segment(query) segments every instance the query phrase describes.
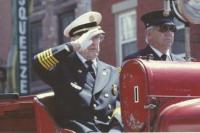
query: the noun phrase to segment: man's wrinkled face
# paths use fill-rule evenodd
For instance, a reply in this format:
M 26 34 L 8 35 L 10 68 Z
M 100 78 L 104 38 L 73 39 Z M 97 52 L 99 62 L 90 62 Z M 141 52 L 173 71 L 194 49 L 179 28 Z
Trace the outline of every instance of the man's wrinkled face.
M 99 54 L 100 50 L 100 43 L 103 41 L 104 35 L 100 34 L 95 36 L 92 38 L 92 44 L 86 49 L 78 52 L 85 58 L 85 59 L 90 60 L 97 58 Z
M 151 31 L 149 31 L 148 36 L 149 43 L 155 47 L 156 48 L 162 51 L 163 50 L 165 50 L 170 49 L 170 48 L 172 45 L 174 41 L 174 34 L 176 30 L 177 29 L 173 26 L 175 25 L 167 25 L 163 24 L 165 25 L 156 26 L 155 25 Z

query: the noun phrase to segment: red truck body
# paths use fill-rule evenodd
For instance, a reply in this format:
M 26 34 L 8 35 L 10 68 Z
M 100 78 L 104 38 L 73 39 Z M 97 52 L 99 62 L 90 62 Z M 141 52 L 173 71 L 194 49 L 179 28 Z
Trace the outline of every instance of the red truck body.
M 0 133 L 73 133 L 73 131 L 59 127 L 54 120 L 53 115 L 54 112 L 52 99 L 54 95 L 53 94 L 52 92 L 48 93 L 40 94 L 36 96 L 19 96 L 16 94 L 5 94 L 1 96 L 0 97 Z
M 125 131 L 200 131 L 200 118 L 198 117 L 200 114 L 200 85 L 199 81 L 200 77 L 200 63 L 194 62 L 169 62 L 146 60 L 139 59 L 135 59 L 126 62 L 122 67 L 122 71 L 120 77 L 120 81 L 121 107 L 123 122 L 125 127 Z
M 200 118 L 198 117 L 200 114 L 200 85 L 199 81 L 200 77 L 200 63 L 194 62 L 167 62 L 147 60 L 137 59 L 131 60 L 124 63 L 120 76 L 120 90 L 122 119 L 124 124 L 124 130 L 129 132 L 148 131 L 178 131 L 176 132 L 185 131 L 200 131 Z M 64 133 L 73 133 L 73 131 L 62 128 L 55 122 L 54 115 L 53 100 L 54 96 L 53 92 L 49 92 L 41 94 L 28 96 L 20 96 L 17 94 L 4 94 L 0 95 L 0 132 L 7 133 L 57 133 L 55 132 Z

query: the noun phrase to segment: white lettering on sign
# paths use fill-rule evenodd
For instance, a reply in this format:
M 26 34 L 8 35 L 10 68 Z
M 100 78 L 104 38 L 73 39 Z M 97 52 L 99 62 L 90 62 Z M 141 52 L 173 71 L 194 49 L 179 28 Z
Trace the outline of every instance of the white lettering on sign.
M 20 93 L 22 94 L 26 94 L 28 93 L 29 81 L 29 73 L 28 69 L 29 65 L 28 62 L 29 64 L 28 47 L 28 29 L 27 31 L 28 25 L 28 13 L 26 7 L 28 1 L 26 0 L 18 0 L 18 37 L 19 45 L 18 43 L 19 57 L 19 83 Z
M 22 80 L 20 82 L 21 92 L 26 93 L 27 93 L 27 86 L 28 88 L 27 80 L 24 79 L 27 79 L 27 73 L 26 75 L 27 69 L 27 67 L 23 66 L 20 67 L 21 71 L 20 76 Z

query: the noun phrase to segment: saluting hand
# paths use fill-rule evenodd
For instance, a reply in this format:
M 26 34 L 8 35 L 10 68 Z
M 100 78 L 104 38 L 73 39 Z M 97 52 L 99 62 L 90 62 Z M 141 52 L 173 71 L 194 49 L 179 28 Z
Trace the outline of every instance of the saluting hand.
M 91 30 L 90 30 L 82 35 L 81 37 L 76 40 L 72 42 L 71 41 L 72 46 L 76 48 L 76 50 L 84 50 L 88 48 L 86 47 L 89 47 L 92 43 L 92 38 L 97 35 L 100 34 L 104 33 L 104 31 L 100 29 L 96 28 Z

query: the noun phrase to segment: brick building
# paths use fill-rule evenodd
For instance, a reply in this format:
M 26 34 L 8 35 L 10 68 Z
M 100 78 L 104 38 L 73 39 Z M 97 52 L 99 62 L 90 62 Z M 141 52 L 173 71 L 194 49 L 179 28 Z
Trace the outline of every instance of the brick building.
M 140 19 L 141 15 L 149 11 L 157 9 L 163 9 L 163 1 L 153 0 L 83 0 L 33 0 L 32 3 L 31 13 L 29 27 L 30 25 L 30 39 L 29 44 L 31 51 L 31 55 L 32 55 L 47 48 L 55 46 L 67 41 L 63 34 L 64 27 L 70 23 L 75 17 L 80 15 L 87 11 L 92 10 L 101 12 L 103 17 L 102 26 L 106 33 L 106 36 L 101 48 L 100 58 L 106 62 L 116 66 L 120 66 L 122 62 L 123 57 L 141 48 L 145 47 L 144 36 L 144 26 Z M 13 0 L 0 0 L 0 28 L 1 26 L 0 35 L 1 39 L 0 40 L 1 47 L 0 52 L 0 66 L 6 66 L 7 74 L 7 81 L 4 86 L 5 91 L 16 91 L 16 54 L 17 54 L 15 42 L 13 40 L 15 34 L 13 31 L 13 18 L 14 20 Z M 198 60 L 200 60 L 200 40 L 199 36 L 200 32 L 200 25 L 191 25 L 191 30 L 190 34 L 191 40 L 191 55 Z M 185 40 L 184 39 L 185 29 L 183 24 L 177 21 L 176 22 L 178 26 L 178 31 L 176 34 L 176 39 L 172 49 L 174 53 L 184 56 L 185 51 L 184 44 Z M 50 88 L 32 74 L 31 73 L 31 93 Z

